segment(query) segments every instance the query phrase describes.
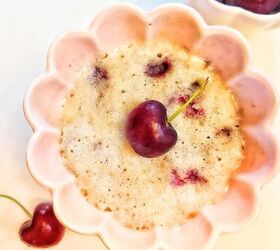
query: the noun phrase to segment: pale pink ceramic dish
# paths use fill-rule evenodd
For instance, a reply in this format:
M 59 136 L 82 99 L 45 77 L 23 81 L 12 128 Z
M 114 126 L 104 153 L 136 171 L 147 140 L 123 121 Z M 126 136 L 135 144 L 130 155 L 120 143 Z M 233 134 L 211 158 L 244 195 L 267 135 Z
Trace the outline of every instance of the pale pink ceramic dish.
M 26 94 L 24 108 L 27 119 L 34 131 L 27 150 L 27 160 L 30 172 L 37 181 L 51 190 L 53 195 L 53 200 L 56 216 L 69 228 L 83 234 L 99 234 L 111 249 L 129 250 L 142 249 L 189 249 L 194 250 L 210 248 L 220 233 L 238 230 L 255 219 L 259 206 L 259 194 L 261 187 L 277 173 L 277 145 L 270 129 L 270 124 L 276 108 L 276 99 L 270 83 L 261 75 L 252 70 L 247 44 L 239 33 L 225 27 L 208 27 L 196 11 L 183 5 L 175 4 L 166 5 L 147 13 L 131 5 L 124 4 L 111 7 L 103 11 L 95 18 L 87 31 L 70 33 L 63 35 L 54 42 L 49 51 L 46 72 L 31 85 Z M 165 230 L 157 228 L 149 231 L 141 232 L 133 231 L 125 228 L 114 221 L 110 214 L 100 211 L 89 205 L 80 193 L 75 184 L 75 177 L 64 167 L 59 151 L 59 138 L 60 134 L 59 123 L 62 102 L 66 94 L 75 82 L 76 76 L 84 65 L 94 60 L 97 53 L 115 48 L 124 43 L 154 39 L 159 37 L 166 38 L 177 44 L 184 46 L 193 53 L 197 54 L 209 61 L 220 73 L 234 93 L 240 105 L 242 116 L 242 128 L 246 142 L 245 149 L 245 158 L 242 164 L 230 182 L 230 187 L 226 196 L 223 201 L 213 206 L 206 207 L 194 218 L 187 221 L 185 225 Z

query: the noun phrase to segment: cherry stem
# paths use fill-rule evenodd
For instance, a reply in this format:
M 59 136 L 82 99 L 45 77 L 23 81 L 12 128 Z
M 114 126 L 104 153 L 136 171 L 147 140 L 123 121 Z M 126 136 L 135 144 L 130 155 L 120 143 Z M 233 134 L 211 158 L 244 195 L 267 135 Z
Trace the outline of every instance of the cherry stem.
M 17 200 L 14 198 L 8 195 L 2 194 L 0 194 L 0 198 L 4 198 L 13 202 L 19 206 L 26 214 L 28 217 L 32 218 L 32 214 Z
M 176 117 L 190 105 L 203 91 L 208 83 L 209 78 L 207 76 L 206 80 L 202 79 L 198 82 L 202 82 L 202 86 L 192 94 L 190 98 L 182 105 L 167 119 L 167 123 L 171 123 Z

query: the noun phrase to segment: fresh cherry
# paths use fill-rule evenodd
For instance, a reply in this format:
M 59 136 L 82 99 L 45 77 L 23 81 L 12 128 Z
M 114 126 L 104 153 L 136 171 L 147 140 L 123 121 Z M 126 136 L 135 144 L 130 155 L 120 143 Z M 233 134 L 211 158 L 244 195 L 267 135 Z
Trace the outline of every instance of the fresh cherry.
M 167 111 L 164 105 L 157 101 L 153 100 L 149 100 L 140 104 L 130 112 L 127 122 L 126 127 L 126 136 L 131 146 L 135 152 L 144 157 L 150 158 L 157 157 L 166 153 L 176 144 L 177 140 L 177 133 L 170 123 L 167 122 Z
M 225 4 L 242 7 L 243 8 L 259 14 L 272 14 L 280 5 L 280 0 L 224 0 Z
M 20 237 L 23 242 L 30 246 L 44 248 L 53 246 L 59 243 L 62 238 L 63 238 L 65 230 L 64 226 L 58 221 L 54 214 L 53 207 L 51 203 L 41 203 L 36 206 L 34 211 L 32 220 L 26 221 L 21 227 L 19 231 Z
M 136 107 L 129 113 L 125 128 L 126 136 L 127 139 L 134 151 L 141 156 L 149 158 L 157 157 L 162 155 L 169 151 L 177 142 L 177 133 L 171 124 L 171 122 L 193 102 L 201 93 L 203 91 L 209 80 L 209 77 L 205 80 L 201 79 L 200 81 L 202 82 L 201 87 L 198 89 L 186 100 L 184 104 L 179 107 L 168 119 L 167 116 L 167 110 L 163 104 L 155 100 L 149 100 L 144 102 L 140 104 Z
M 0 198 L 3 198 L 11 201 L 18 205 L 26 214 L 31 219 L 23 223 L 19 231 L 19 234 L 22 241 L 29 246 L 41 248 L 45 248 L 53 246 L 59 243 L 62 238 L 63 238 L 65 230 L 64 226 L 57 220 L 54 213 L 52 204 L 48 202 L 38 204 L 35 209 L 33 215 L 16 199 L 8 195 L 0 194 Z

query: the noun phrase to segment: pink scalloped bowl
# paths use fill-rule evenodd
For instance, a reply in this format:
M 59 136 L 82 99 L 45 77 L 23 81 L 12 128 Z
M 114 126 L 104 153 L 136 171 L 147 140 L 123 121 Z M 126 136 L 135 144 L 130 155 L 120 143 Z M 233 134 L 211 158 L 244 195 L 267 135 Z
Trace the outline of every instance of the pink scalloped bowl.
M 207 26 L 197 12 L 186 6 L 178 4 L 170 4 L 162 6 L 150 12 L 145 12 L 131 5 L 121 4 L 106 9 L 96 16 L 87 31 L 68 33 L 63 35 L 56 40 L 49 49 L 46 72 L 32 83 L 25 96 L 24 109 L 26 117 L 34 132 L 30 140 L 27 151 L 27 159 L 29 170 L 35 180 L 51 190 L 53 197 L 53 202 L 56 215 L 63 224 L 74 231 L 85 234 L 98 234 L 111 249 L 129 250 L 134 249 L 189 249 L 194 250 L 211 248 L 220 233 L 238 230 L 253 221 L 256 217 L 259 206 L 259 194 L 261 187 L 275 175 L 278 169 L 277 160 L 279 154 L 275 138 L 271 131 L 270 124 L 276 110 L 276 98 L 273 90 L 267 79 L 251 69 L 249 50 L 247 43 L 239 33 L 229 28 L 223 27 Z M 59 153 L 59 144 L 60 130 L 59 125 L 61 105 L 67 92 L 73 87 L 76 78 L 81 69 L 90 62 L 94 61 L 98 53 L 110 50 L 123 44 L 135 41 L 144 41 L 156 38 L 163 38 L 185 47 L 192 53 L 198 55 L 211 63 L 224 79 L 236 97 L 240 107 L 241 119 L 241 127 L 245 142 L 245 157 L 241 165 L 231 178 L 229 188 L 224 200 L 216 204 L 203 208 L 196 217 L 190 219 L 183 225 L 168 229 L 155 228 L 149 231 L 139 232 L 128 229 L 117 223 L 110 214 L 99 210 L 89 204 L 80 193 L 76 185 L 75 177 L 64 167 L 63 161 Z

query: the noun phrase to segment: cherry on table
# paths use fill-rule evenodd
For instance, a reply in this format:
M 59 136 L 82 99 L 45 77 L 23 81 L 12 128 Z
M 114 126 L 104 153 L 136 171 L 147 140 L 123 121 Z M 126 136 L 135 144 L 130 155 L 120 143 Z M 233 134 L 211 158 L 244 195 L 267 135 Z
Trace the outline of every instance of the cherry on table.
M 65 230 L 64 226 L 58 221 L 54 213 L 52 204 L 47 202 L 41 203 L 37 205 L 34 211 L 32 220 L 26 221 L 21 227 L 19 231 L 20 237 L 23 242 L 30 246 L 44 248 L 53 246 L 59 243 L 62 238 L 63 238 Z
M 20 238 L 23 242 L 29 246 L 40 248 L 45 248 L 53 246 L 59 243 L 64 236 L 65 228 L 57 219 L 54 213 L 53 207 L 52 203 L 48 202 L 41 203 L 37 205 L 34 211 L 33 215 L 16 199 L 11 196 L 4 194 L 0 194 L 0 198 L 3 198 L 11 201 L 19 206 L 25 213 L 30 219 L 24 223 L 22 225 L 19 231 Z

